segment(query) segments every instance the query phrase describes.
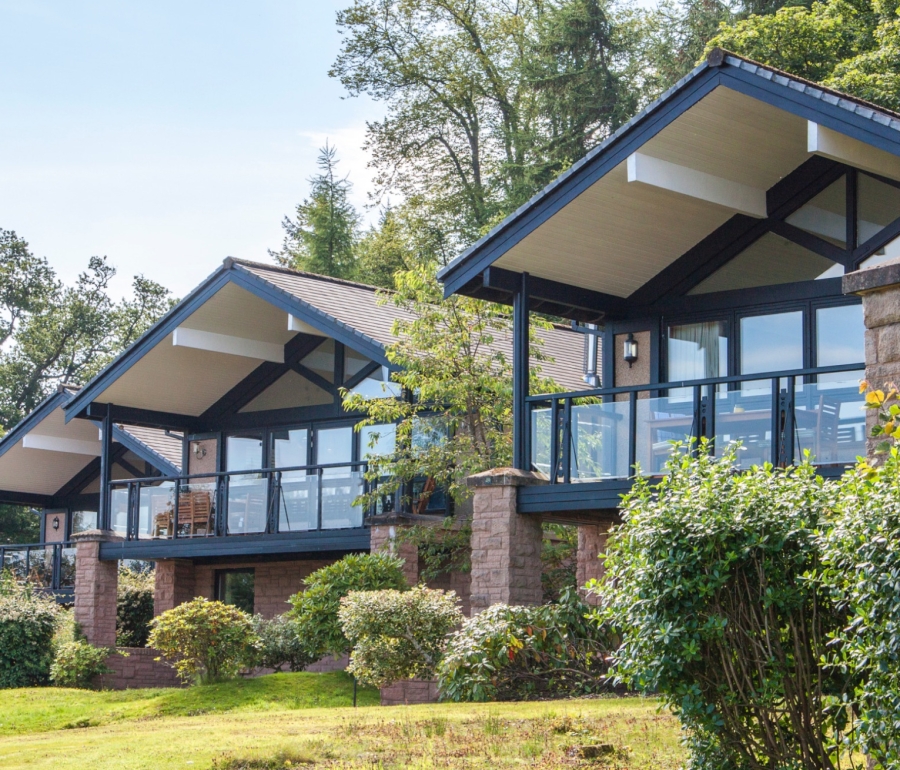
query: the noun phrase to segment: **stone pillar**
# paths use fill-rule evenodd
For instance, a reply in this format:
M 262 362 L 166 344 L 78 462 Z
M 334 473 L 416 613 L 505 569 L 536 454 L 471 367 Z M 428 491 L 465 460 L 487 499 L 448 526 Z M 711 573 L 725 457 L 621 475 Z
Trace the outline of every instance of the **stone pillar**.
M 845 275 L 843 279 L 843 290 L 845 294 L 857 294 L 862 296 L 865 327 L 865 377 L 872 387 L 880 388 L 889 383 L 900 384 L 900 258 Z M 876 421 L 874 411 L 867 411 L 867 435 Z M 867 442 L 868 453 L 871 458 L 878 440 L 869 438 Z
M 100 547 L 102 543 L 120 540 L 111 530 L 91 530 L 73 535 L 76 547 L 74 618 L 89 643 L 99 646 L 115 647 L 116 637 L 118 560 L 100 561 Z
M 576 564 L 576 585 L 580 594 L 588 604 L 595 605 L 599 603 L 599 597 L 583 590 L 583 586 L 590 580 L 601 578 L 606 571 L 603 562 L 598 556 L 606 551 L 606 544 L 611 524 L 607 523 L 578 525 L 577 559 Z
M 418 547 L 412 542 L 398 542 L 397 537 L 398 531 L 416 524 L 412 519 L 428 519 L 429 525 L 434 517 L 428 517 L 398 514 L 383 514 L 369 519 L 371 537 L 370 548 L 371 553 L 387 552 L 403 560 L 403 571 L 409 586 L 416 586 L 419 581 L 419 566 Z
M 541 571 L 542 522 L 539 515 L 522 515 L 517 512 L 517 487 L 547 482 L 533 473 L 509 468 L 500 468 L 477 474 L 466 480 L 474 490 L 472 529 L 471 589 L 471 612 L 475 614 L 496 603 L 515 605 L 536 605 L 542 602 Z
M 166 559 L 156 561 L 155 576 L 154 615 L 158 615 L 177 606 L 182 603 L 190 601 L 197 595 L 195 580 L 195 570 L 192 562 L 179 559 Z

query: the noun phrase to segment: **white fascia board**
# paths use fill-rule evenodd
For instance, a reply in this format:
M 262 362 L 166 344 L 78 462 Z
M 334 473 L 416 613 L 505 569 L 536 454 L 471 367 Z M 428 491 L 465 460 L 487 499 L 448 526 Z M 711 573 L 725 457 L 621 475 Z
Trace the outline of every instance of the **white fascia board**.
M 874 147 L 808 120 L 808 151 L 857 168 L 900 181 L 900 157 Z
M 87 440 L 65 438 L 31 433 L 24 436 L 22 442 L 23 448 L 93 456 L 101 456 L 101 443 Z
M 627 160 L 628 182 L 645 184 L 719 205 L 737 212 L 764 219 L 767 215 L 765 191 L 637 152 L 629 156 Z
M 173 345 L 177 346 L 209 351 L 280 363 L 284 363 L 284 352 L 283 345 L 183 327 L 177 327 L 173 333 Z
M 315 336 L 326 337 L 329 336 L 319 329 L 288 313 L 288 331 L 300 332 Z

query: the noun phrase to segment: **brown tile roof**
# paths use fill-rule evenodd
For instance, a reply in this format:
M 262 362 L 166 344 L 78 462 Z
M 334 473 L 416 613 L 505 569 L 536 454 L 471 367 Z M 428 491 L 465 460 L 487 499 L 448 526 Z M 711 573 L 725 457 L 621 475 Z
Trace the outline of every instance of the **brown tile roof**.
M 158 455 L 180 470 L 182 466 L 182 438 L 180 434 L 173 434 L 164 430 L 130 425 L 118 425 L 120 429 L 129 434 L 154 454 Z

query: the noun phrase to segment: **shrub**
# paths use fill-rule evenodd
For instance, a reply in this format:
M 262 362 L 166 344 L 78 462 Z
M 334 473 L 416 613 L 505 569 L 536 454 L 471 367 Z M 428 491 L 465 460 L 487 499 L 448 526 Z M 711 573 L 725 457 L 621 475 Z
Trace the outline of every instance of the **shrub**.
M 97 676 L 113 672 L 104 664 L 110 652 L 108 649 L 94 646 L 84 641 L 72 641 L 60 645 L 50 669 L 50 679 L 57 686 L 87 689 L 91 687 L 93 681 Z
M 361 683 L 382 687 L 399 680 L 418 677 L 430 680 L 441 657 L 449 632 L 463 621 L 456 594 L 419 586 L 409 591 L 391 590 L 352 592 L 341 600 L 339 615 L 344 634 L 353 646 L 349 670 Z
M 338 615 L 340 600 L 352 591 L 369 591 L 387 589 L 403 590 L 408 587 L 402 571 L 402 561 L 385 553 L 372 554 L 351 554 L 332 564 L 315 571 L 304 580 L 305 590 L 291 597 L 292 610 L 287 614 L 297 623 L 297 632 L 306 650 L 314 661 L 331 654 L 337 656 L 349 652 L 350 644 L 343 632 Z
M 734 448 L 718 461 L 711 454 L 711 445 L 704 443 L 691 453 L 679 446 L 670 461 L 667 475 L 657 486 L 640 476 L 622 506 L 623 525 L 615 530 L 607 549 L 607 572 L 600 592 L 606 603 L 603 615 L 620 629 L 624 641 L 614 656 L 617 676 L 648 691 L 657 691 L 683 723 L 694 768 L 834 768 L 831 744 L 842 727 L 838 700 L 852 685 L 840 670 L 825 665 L 829 639 L 847 620 L 816 578 L 821 551 L 817 530 L 827 525 L 836 487 L 818 477 L 809 463 L 790 469 L 774 469 L 768 465 L 737 474 Z
M 28 585 L 18 585 L 13 577 L 7 573 L 0 573 L 0 688 L 10 688 L 40 685 L 47 683 L 53 658 L 53 641 L 60 609 L 52 599 L 43 597 Z
M 155 583 L 153 571 L 140 571 L 122 567 L 119 572 L 118 581 L 116 645 L 127 647 L 145 647 L 150 631 L 150 624 L 153 618 Z
M 295 622 L 286 615 L 280 615 L 268 620 L 256 614 L 253 618 L 253 629 L 259 640 L 256 650 L 255 664 L 260 667 L 271 668 L 280 673 L 286 664 L 292 671 L 301 671 L 314 662 L 299 638 Z
M 152 621 L 148 645 L 159 651 L 172 665 L 182 680 L 209 683 L 233 677 L 245 666 L 252 665 L 258 640 L 254 632 L 251 616 L 230 605 L 198 597 L 161 614 Z
M 824 557 L 828 566 L 823 575 L 826 583 L 832 587 L 838 600 L 846 602 L 853 619 L 838 632 L 833 646 L 838 664 L 856 675 L 858 688 L 851 704 L 858 718 L 857 729 L 853 735 L 855 747 L 868 754 L 882 767 L 900 768 L 900 612 L 900 496 L 900 456 L 896 447 L 890 447 L 882 468 L 873 469 L 865 465 L 843 479 L 838 521 L 824 539 Z
M 572 696 L 593 693 L 610 689 L 607 673 L 607 659 L 614 640 L 605 627 L 594 622 L 588 617 L 590 609 L 573 589 L 564 589 L 558 603 L 532 607 L 495 605 L 466 621 L 463 627 L 450 637 L 444 656 L 437 669 L 438 685 L 442 698 L 454 701 L 522 700 L 541 696 Z

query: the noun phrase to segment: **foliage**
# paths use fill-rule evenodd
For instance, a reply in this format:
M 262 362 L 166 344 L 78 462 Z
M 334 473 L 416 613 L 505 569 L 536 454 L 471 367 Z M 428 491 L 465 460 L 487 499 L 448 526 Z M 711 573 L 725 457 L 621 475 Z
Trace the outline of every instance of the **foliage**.
M 449 242 L 453 254 L 501 216 L 510 212 L 624 121 L 635 107 L 621 61 L 625 44 L 606 4 L 600 0 L 529 0 L 511 5 L 499 0 L 355 0 L 337 16 L 343 47 L 330 72 L 353 96 L 364 94 L 384 104 L 386 118 L 368 124 L 366 147 L 371 154 L 380 196 L 395 192 Z
M 253 629 L 259 640 L 256 653 L 255 665 L 265 668 L 271 668 L 280 673 L 286 665 L 293 672 L 301 671 L 317 659 L 310 656 L 298 634 L 295 622 L 285 614 L 267 620 L 260 615 L 253 615 Z
M 831 646 L 837 656 L 836 664 L 852 673 L 858 685 L 852 701 L 858 720 L 851 745 L 877 761 L 876 767 L 893 768 L 900 766 L 900 730 L 897 723 L 900 705 L 900 593 L 897 589 L 897 577 L 900 573 L 900 502 L 896 493 L 900 480 L 900 451 L 892 446 L 879 469 L 862 462 L 856 473 L 849 473 L 843 478 L 838 517 L 834 526 L 823 536 L 825 569 L 823 577 L 840 601 L 845 603 L 852 620 L 835 632 L 836 643 Z
M 123 567 L 119 569 L 117 596 L 117 621 L 116 644 L 125 647 L 146 647 L 154 611 L 155 575 L 153 571 L 141 571 Z
M 543 528 L 544 532 L 541 555 L 542 566 L 541 579 L 544 604 L 557 601 L 566 589 L 574 590 L 576 586 L 576 575 L 578 536 L 578 526 L 544 523 Z
M 157 650 L 175 669 L 181 679 L 186 682 L 193 680 L 205 684 L 236 676 L 241 669 L 252 662 L 258 640 L 254 632 L 251 617 L 233 606 L 199 597 L 160 614 L 152 622 L 148 645 Z
M 405 590 L 407 586 L 400 560 L 387 554 L 378 553 L 374 554 L 351 554 L 310 574 L 304 581 L 304 590 L 291 597 L 292 610 L 287 614 L 296 624 L 297 633 L 307 653 L 314 661 L 329 655 L 339 656 L 350 651 L 350 641 L 345 637 L 338 615 L 341 599 L 353 591 L 375 591 L 385 589 Z
M 721 30 L 707 45 L 721 47 L 892 109 L 900 108 L 900 26 L 896 3 L 884 0 L 827 0 L 813 3 L 809 8 L 793 6 L 782 8 L 772 15 L 749 17 Z
M 58 385 L 78 385 L 84 383 L 136 339 L 173 304 L 169 292 L 161 286 L 140 276 L 134 278 L 132 296 L 116 302 L 109 295 L 109 284 L 116 271 L 104 258 L 91 257 L 87 270 L 80 274 L 74 286 L 64 286 L 45 260 L 34 257 L 29 250 L 28 244 L 11 231 L 0 230 L 0 394 L 0 426 L 7 429 L 29 412 Z
M 533 607 L 495 605 L 466 621 L 462 628 L 450 637 L 444 657 L 438 667 L 438 685 L 442 698 L 454 701 L 520 700 L 534 697 L 583 695 L 608 690 L 607 659 L 615 640 L 604 626 L 589 619 L 589 608 L 574 590 L 566 589 L 557 603 Z
M 57 648 L 54 660 L 50 669 L 50 679 L 56 686 L 89 689 L 97 676 L 113 672 L 106 665 L 106 660 L 110 653 L 108 649 L 92 645 L 85 641 L 78 640 L 66 643 Z
M 27 584 L 19 585 L 10 573 L 2 572 L 0 576 L 0 689 L 39 685 L 47 682 L 53 657 L 53 641 L 59 615 L 58 607 L 53 599 L 43 597 Z
M 389 590 L 352 592 L 341 600 L 339 618 L 344 634 L 353 646 L 349 670 L 361 683 L 383 687 L 403 679 L 419 678 L 431 679 L 443 651 L 448 634 L 463 621 L 456 594 L 417 586 L 408 591 Z
M 431 268 L 423 265 L 395 276 L 399 291 L 383 297 L 398 309 L 392 332 L 397 340 L 386 349 L 387 359 L 399 369 L 391 377 L 404 393 L 416 394 L 416 398 L 371 398 L 344 391 L 344 408 L 367 415 L 357 426 L 396 423 L 396 441 L 393 453 L 369 456 L 368 476 L 378 487 L 362 498 L 366 504 L 377 507 L 382 495 L 405 490 L 415 478 L 430 478 L 459 502 L 469 495 L 465 479 L 474 473 L 491 468 L 509 465 L 511 458 L 511 363 L 505 351 L 511 334 L 511 321 L 507 308 L 456 294 L 442 301 L 442 291 Z M 533 388 L 542 393 L 559 389 L 551 382 L 541 378 L 539 365 L 532 367 Z M 543 357 L 536 329 L 543 324 L 535 317 L 532 326 L 531 360 L 540 362 Z
M 808 461 L 795 468 L 775 469 L 768 465 L 735 474 L 735 447 L 718 460 L 706 441 L 693 451 L 677 446 L 663 480 L 656 485 L 640 475 L 621 506 L 623 525 L 614 532 L 607 549 L 605 578 L 598 590 L 606 603 L 601 616 L 620 629 L 624 642 L 614 655 L 616 676 L 645 690 L 660 693 L 685 727 L 694 768 L 837 768 L 833 745 L 847 726 L 847 713 L 840 705 L 841 696 L 852 691 L 852 677 L 827 664 L 829 638 L 843 628 L 847 616 L 815 577 L 822 564 L 818 530 L 826 526 L 835 495 L 834 486 L 822 481 Z
M 900 392 L 894 383 L 889 383 L 880 388 L 872 388 L 867 381 L 861 381 L 860 386 L 860 394 L 865 393 L 865 408 L 875 412 L 875 424 L 871 427 L 870 435 L 874 438 L 880 439 L 875 448 L 875 454 L 883 454 L 889 451 L 894 444 L 900 437 Z
M 0 504 L 0 544 L 18 544 L 39 542 L 40 536 L 40 515 L 32 508 L 12 505 Z
M 318 162 L 320 173 L 310 179 L 310 196 L 297 206 L 295 220 L 285 218 L 282 224 L 285 234 L 282 251 L 272 254 L 280 264 L 300 270 L 342 278 L 353 278 L 355 271 L 355 249 L 359 216 L 348 198 L 352 186 L 347 177 L 338 178 L 336 149 L 327 144 L 320 151 Z
M 437 579 L 444 575 L 469 572 L 471 568 L 471 521 L 447 516 L 439 526 L 419 525 L 399 527 L 394 536 L 394 543 L 398 545 L 408 543 L 416 546 L 419 560 L 419 580 L 426 583 Z

